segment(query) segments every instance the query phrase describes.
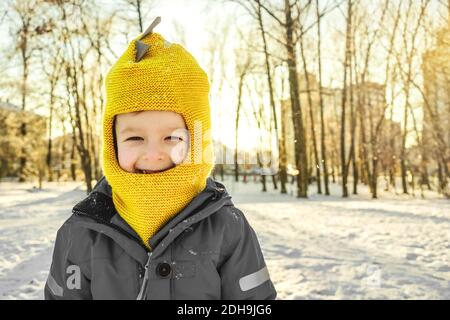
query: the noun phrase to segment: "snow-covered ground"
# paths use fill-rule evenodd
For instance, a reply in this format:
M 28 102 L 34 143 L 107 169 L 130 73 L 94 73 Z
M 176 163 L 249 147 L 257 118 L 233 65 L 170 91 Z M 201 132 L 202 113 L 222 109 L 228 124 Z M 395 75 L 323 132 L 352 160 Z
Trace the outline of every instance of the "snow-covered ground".
M 272 279 L 278 292 L 278 299 L 450 299 L 450 201 L 443 199 L 432 193 L 425 193 L 426 199 L 422 199 L 382 192 L 379 200 L 371 200 L 365 187 L 360 187 L 361 194 L 347 199 L 341 199 L 339 186 L 332 185 L 332 196 L 327 197 L 315 194 L 312 189 L 310 199 L 297 199 L 290 194 L 282 195 L 268 183 L 269 191 L 265 193 L 260 192 L 260 184 L 254 183 L 251 178 L 248 184 L 235 183 L 230 179 L 224 182 L 237 207 L 243 211 L 258 235 Z M 86 195 L 82 184 L 70 183 L 45 183 L 43 191 L 32 191 L 32 184 L 1 182 L 0 190 L 0 299 L 43 299 L 43 289 L 49 268 L 56 231 L 70 214 L 72 206 Z
M 82 190 L 81 184 L 67 183 L 45 183 L 42 191 L 33 190 L 32 184 L 25 184 L 1 182 L 0 187 L 0 299 L 43 299 L 43 290 L 50 265 L 53 246 L 57 231 L 62 224 L 69 216 L 74 203 L 84 197 L 86 192 Z

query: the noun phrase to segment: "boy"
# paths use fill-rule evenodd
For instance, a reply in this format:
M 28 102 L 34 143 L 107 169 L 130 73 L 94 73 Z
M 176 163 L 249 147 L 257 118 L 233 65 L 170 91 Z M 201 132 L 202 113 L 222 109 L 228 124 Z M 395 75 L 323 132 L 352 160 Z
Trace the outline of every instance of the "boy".
M 235 207 L 223 185 L 209 177 L 214 164 L 210 135 L 209 83 L 206 75 L 191 55 L 180 45 L 167 43 L 161 35 L 151 32 L 157 19 L 144 34 L 131 42 L 128 48 L 108 73 L 105 83 L 106 103 L 103 119 L 103 177 L 88 196 L 74 207 L 73 214 L 58 231 L 53 254 L 53 260 L 45 288 L 45 299 L 275 299 L 276 291 L 270 279 L 256 235 L 241 211 Z

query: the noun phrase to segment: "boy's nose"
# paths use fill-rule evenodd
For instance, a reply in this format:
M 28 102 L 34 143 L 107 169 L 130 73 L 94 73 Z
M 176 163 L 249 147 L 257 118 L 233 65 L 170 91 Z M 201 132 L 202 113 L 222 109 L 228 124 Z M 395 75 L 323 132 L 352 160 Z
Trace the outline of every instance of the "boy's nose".
M 165 159 L 166 155 L 162 150 L 155 148 L 147 148 L 143 156 L 143 159 L 149 161 L 160 161 Z
M 145 153 L 143 159 L 149 161 L 159 161 L 164 160 L 165 156 L 163 152 L 159 151 L 152 150 Z

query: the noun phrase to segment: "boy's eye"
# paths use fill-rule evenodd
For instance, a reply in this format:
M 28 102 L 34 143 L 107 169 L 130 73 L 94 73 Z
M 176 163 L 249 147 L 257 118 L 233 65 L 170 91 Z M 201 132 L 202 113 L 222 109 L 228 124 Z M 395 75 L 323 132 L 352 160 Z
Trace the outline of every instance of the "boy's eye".
M 183 141 L 182 137 L 174 136 L 169 136 L 164 139 L 167 140 L 169 139 L 171 141 Z
M 131 141 L 129 140 L 134 141 L 143 140 L 143 139 L 142 137 L 134 136 L 132 137 L 130 137 L 125 140 L 126 141 Z

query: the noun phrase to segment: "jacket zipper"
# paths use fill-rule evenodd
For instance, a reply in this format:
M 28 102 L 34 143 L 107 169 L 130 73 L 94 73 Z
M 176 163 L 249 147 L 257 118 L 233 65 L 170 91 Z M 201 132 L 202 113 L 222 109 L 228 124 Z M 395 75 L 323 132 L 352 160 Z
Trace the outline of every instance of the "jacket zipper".
M 145 300 L 146 298 L 146 294 L 145 294 L 148 284 L 149 272 L 149 268 L 152 255 L 152 251 L 148 252 L 148 258 L 145 267 L 145 271 L 143 280 L 140 291 L 136 300 Z

